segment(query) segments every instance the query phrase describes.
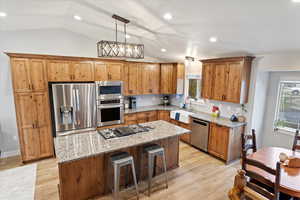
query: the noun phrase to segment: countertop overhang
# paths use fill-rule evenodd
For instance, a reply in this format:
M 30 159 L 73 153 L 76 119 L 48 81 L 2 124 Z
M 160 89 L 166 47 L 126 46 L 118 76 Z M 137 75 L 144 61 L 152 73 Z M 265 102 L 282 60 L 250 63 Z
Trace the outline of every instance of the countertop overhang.
M 64 136 L 56 137 L 54 141 L 57 160 L 59 164 L 60 163 L 68 162 L 100 154 L 113 152 L 121 149 L 140 145 L 164 139 L 182 135 L 183 134 L 190 133 L 191 131 L 162 120 L 145 123 L 141 125 L 148 125 L 154 127 L 154 129 L 147 132 L 143 132 L 128 136 L 106 140 L 96 131 L 93 131 L 70 135 Z

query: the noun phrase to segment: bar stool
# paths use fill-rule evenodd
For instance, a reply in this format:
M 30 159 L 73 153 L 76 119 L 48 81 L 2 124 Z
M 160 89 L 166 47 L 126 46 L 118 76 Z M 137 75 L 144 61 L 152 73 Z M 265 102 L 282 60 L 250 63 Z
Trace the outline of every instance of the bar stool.
M 151 184 L 154 171 L 154 170 L 156 167 L 156 162 L 157 156 L 161 156 L 162 162 L 163 160 L 163 165 L 165 177 L 165 180 L 166 188 L 168 188 L 168 178 L 167 173 L 166 158 L 164 148 L 156 144 L 152 144 L 148 145 L 143 148 L 143 152 L 147 153 L 148 157 L 148 195 L 150 198 L 151 190 Z M 143 159 L 142 161 L 143 164 Z M 143 158 L 143 156 L 141 157 Z
M 115 154 L 110 157 L 114 171 L 114 179 L 113 196 L 115 200 L 119 199 L 120 181 L 120 173 L 121 167 L 130 166 L 131 166 L 132 172 L 132 174 L 134 181 L 136 192 L 137 199 L 139 199 L 139 192 L 138 188 L 136 175 L 133 157 L 126 152 L 121 152 Z M 126 178 L 128 175 L 127 173 L 127 175 Z

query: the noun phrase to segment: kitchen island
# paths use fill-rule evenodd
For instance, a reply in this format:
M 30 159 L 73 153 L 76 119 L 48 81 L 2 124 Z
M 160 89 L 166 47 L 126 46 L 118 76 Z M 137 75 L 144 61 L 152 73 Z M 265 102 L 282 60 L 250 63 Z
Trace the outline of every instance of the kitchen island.
M 141 124 L 155 128 L 147 132 L 143 132 L 128 136 L 106 140 L 96 131 L 87 132 L 83 133 L 59 137 L 55 138 L 55 149 L 58 162 L 59 174 L 59 185 L 60 199 L 87 199 L 92 197 L 106 194 L 110 192 L 113 174 L 112 167 L 109 161 L 110 156 L 115 153 L 121 151 L 126 151 L 134 157 L 135 164 L 139 181 L 144 179 L 148 176 L 144 173 L 148 170 L 141 170 L 147 166 L 146 159 L 141 159 L 142 156 L 146 156 L 142 152 L 142 148 L 144 144 L 155 143 L 160 145 L 165 148 L 167 164 L 167 169 L 170 170 L 178 167 L 179 145 L 179 136 L 190 132 L 190 130 L 185 129 L 162 120 Z M 162 163 L 158 159 L 157 166 L 157 174 L 161 173 Z M 121 174 L 121 185 L 125 184 Z M 140 160 L 144 160 L 143 164 Z

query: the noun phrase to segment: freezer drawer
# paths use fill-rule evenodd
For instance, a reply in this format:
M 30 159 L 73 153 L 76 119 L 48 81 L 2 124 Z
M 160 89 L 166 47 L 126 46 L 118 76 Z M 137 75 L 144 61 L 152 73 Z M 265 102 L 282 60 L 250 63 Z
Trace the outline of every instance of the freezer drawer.
M 209 131 L 210 124 L 209 122 L 198 119 L 193 119 L 192 122 L 192 126 L 191 141 L 191 145 L 192 145 L 202 150 L 207 152 L 208 151 L 208 147 Z

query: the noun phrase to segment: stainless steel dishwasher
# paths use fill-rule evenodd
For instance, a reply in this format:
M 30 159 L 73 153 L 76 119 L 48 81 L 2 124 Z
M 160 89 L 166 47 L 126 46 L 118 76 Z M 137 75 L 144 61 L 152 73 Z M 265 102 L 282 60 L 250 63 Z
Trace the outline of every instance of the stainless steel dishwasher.
M 206 152 L 208 151 L 208 146 L 209 130 L 210 124 L 209 122 L 198 119 L 193 118 L 192 121 L 192 127 L 191 140 L 191 144 L 195 147 L 200 149 Z

